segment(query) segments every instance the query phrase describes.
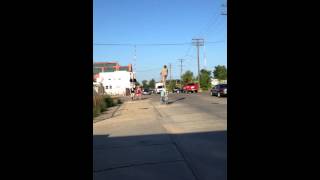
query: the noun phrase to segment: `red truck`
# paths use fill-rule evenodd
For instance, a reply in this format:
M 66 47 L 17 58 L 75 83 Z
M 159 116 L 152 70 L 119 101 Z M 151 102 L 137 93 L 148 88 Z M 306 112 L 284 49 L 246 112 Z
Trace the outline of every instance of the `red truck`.
M 189 92 L 193 92 L 192 93 L 194 92 L 197 93 L 199 89 L 199 87 L 197 83 L 190 83 L 184 86 L 183 87 L 183 91 L 187 93 Z

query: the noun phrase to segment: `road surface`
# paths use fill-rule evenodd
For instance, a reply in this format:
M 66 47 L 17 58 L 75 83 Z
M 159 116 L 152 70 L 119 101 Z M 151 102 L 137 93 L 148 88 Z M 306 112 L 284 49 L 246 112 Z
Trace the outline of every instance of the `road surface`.
M 115 179 L 135 179 L 139 180 L 156 179 L 178 180 L 182 179 L 193 180 L 207 180 L 211 179 L 220 180 L 227 180 L 227 98 L 219 98 L 210 96 L 208 93 L 199 93 L 197 94 L 169 94 L 169 105 L 164 105 L 160 104 L 160 96 L 156 95 L 144 96 L 144 100 L 136 101 L 129 101 L 124 104 L 114 118 L 99 122 L 94 124 L 93 148 L 94 168 L 94 179 L 97 180 L 107 179 L 111 180 Z

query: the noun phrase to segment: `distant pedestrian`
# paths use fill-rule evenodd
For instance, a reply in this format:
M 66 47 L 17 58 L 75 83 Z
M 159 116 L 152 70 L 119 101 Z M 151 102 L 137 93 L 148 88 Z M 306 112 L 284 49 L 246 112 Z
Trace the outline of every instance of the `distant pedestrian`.
M 140 86 L 139 85 L 136 91 L 136 95 L 139 99 L 140 100 L 141 100 L 142 92 L 142 90 Z
M 130 95 L 132 100 L 134 100 L 135 93 L 135 89 L 132 87 L 130 91 Z

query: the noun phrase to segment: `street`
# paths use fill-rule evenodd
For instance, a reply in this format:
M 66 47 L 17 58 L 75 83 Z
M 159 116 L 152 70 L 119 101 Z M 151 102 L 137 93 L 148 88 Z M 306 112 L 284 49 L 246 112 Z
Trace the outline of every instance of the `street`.
M 113 118 L 98 122 L 93 125 L 93 141 L 94 179 L 98 180 L 107 179 L 114 180 L 119 179 L 130 180 L 135 179 L 139 180 L 156 179 L 178 180 L 182 179 L 199 180 L 207 180 L 211 179 L 220 180 L 227 180 L 227 98 L 219 98 L 210 96 L 208 92 L 192 94 L 169 94 L 169 104 L 166 105 L 160 104 L 160 95 L 156 94 L 143 96 L 143 100 L 127 101 L 120 107 Z

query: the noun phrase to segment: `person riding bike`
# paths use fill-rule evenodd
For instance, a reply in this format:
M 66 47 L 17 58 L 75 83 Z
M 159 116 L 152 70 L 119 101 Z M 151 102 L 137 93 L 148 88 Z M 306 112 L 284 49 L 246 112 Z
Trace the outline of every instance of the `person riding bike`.
M 161 97 L 160 100 L 161 104 L 166 103 L 164 104 L 168 104 L 168 93 L 165 88 L 161 91 L 161 95 L 160 93 Z

